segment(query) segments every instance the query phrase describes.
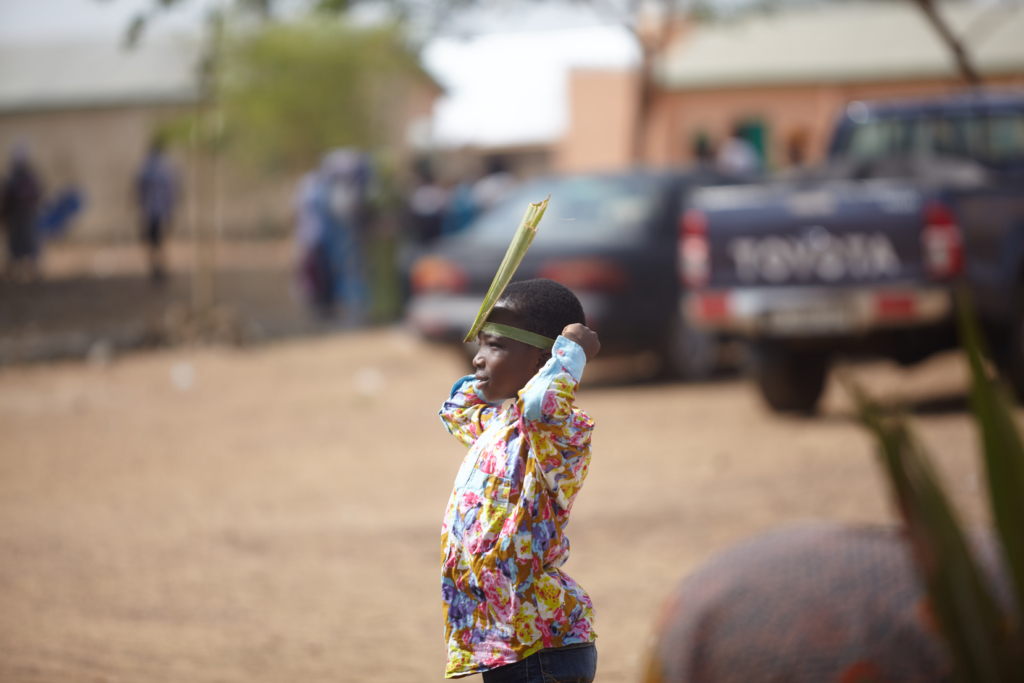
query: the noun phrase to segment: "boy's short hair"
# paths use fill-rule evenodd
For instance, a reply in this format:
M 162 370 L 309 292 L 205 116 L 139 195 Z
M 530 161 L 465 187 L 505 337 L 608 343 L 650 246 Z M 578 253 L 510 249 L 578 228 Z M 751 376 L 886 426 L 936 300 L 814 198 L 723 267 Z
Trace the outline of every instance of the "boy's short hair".
M 573 292 L 562 284 L 549 279 L 534 279 L 509 283 L 496 305 L 510 310 L 521 318 L 523 329 L 554 339 L 559 336 L 565 327 L 573 323 L 585 324 L 585 315 L 581 304 Z

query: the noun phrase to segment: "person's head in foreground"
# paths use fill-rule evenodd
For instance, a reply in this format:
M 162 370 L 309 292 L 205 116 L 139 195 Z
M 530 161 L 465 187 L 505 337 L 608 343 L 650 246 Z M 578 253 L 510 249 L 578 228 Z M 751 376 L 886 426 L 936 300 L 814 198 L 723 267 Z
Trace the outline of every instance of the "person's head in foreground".
M 510 283 L 488 317 L 487 322 L 519 329 L 553 340 L 560 335 L 580 345 L 589 361 L 601 349 L 597 335 L 586 327 L 583 309 L 577 297 L 566 287 L 552 280 L 535 279 Z M 551 356 L 551 351 L 486 330 L 478 334 L 479 350 L 473 361 L 477 390 L 489 401 L 494 402 L 514 397 L 543 366 Z

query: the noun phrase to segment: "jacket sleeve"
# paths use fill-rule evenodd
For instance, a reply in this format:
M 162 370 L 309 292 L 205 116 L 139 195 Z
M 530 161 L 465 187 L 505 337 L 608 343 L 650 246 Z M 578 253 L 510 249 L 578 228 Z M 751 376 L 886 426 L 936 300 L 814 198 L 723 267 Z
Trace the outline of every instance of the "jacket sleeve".
M 472 446 L 475 441 L 486 429 L 490 422 L 500 411 L 500 403 L 494 404 L 488 403 L 476 390 L 473 374 L 461 378 L 453 385 L 450 395 L 441 408 L 439 415 L 447 430 L 468 448 Z
M 521 412 L 523 432 L 527 434 L 550 493 L 558 507 L 568 512 L 586 476 L 591 454 L 590 443 L 594 423 L 585 413 L 574 406 L 575 392 L 586 362 L 585 354 L 579 345 L 559 335 L 552 350 L 552 357 L 519 393 L 518 406 Z

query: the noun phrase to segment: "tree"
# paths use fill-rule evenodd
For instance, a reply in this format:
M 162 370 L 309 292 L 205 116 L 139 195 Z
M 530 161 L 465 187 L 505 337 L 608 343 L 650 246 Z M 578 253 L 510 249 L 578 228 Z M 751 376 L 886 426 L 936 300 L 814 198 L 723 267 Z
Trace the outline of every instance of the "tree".
M 227 39 L 219 87 L 227 127 L 227 145 L 238 155 L 262 168 L 297 170 L 312 167 L 326 149 L 340 146 L 377 147 L 401 134 L 399 116 L 405 94 L 411 85 L 431 82 L 394 26 L 357 30 L 339 18 L 324 21 L 266 25 L 258 30 Z
M 972 85 L 981 85 L 981 78 L 970 59 L 961 40 L 954 34 L 937 9 L 935 0 L 914 0 L 952 53 L 957 63 L 959 71 L 966 82 Z

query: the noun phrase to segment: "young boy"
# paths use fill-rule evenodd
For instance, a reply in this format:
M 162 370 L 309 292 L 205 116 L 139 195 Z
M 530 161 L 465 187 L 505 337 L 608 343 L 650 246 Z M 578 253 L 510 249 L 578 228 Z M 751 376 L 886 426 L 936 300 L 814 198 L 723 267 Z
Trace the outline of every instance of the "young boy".
M 551 280 L 531 280 L 509 284 L 479 335 L 480 349 L 473 361 L 477 373 L 457 380 L 439 414 L 448 431 L 470 449 L 455 481 L 442 528 L 443 573 L 442 582 L 448 653 L 447 678 L 483 672 L 484 682 L 593 681 L 597 660 L 592 602 L 584 590 L 560 569 L 569 556 L 569 541 L 564 532 L 572 506 L 589 469 L 592 420 L 574 405 L 574 393 L 585 365 L 601 348 L 596 334 L 586 327 L 582 306 L 569 289 Z M 504 399 L 516 399 L 506 408 L 500 407 Z

